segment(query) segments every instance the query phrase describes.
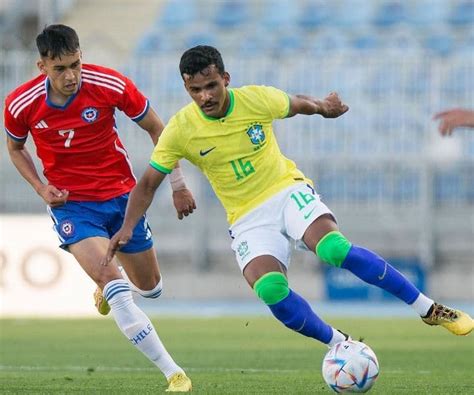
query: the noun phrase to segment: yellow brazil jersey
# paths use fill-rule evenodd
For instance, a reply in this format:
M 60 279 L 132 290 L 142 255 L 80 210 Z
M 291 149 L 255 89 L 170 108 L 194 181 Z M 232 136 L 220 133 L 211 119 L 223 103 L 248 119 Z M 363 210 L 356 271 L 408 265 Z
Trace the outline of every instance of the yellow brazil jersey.
M 150 163 L 155 169 L 169 174 L 179 159 L 185 158 L 195 165 L 205 174 L 226 211 L 228 220 L 230 224 L 281 190 L 295 183 L 303 181 L 309 182 L 296 167 L 295 163 L 282 155 L 273 132 L 272 120 L 286 118 L 289 111 L 289 98 L 286 93 L 273 87 L 261 86 L 246 86 L 229 90 L 230 100 L 229 109 L 224 117 L 217 119 L 206 116 L 194 102 L 184 107 L 169 120 L 153 152 Z

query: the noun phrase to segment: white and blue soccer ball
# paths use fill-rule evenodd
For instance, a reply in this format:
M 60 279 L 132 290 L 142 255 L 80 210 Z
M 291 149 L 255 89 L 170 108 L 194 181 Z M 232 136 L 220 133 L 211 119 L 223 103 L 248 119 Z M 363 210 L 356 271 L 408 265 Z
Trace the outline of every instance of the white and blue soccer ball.
M 348 340 L 336 344 L 328 351 L 324 358 L 322 366 L 322 374 L 325 381 L 330 388 L 336 392 L 340 393 L 349 392 L 367 392 L 374 384 L 379 374 L 379 366 L 377 358 L 372 349 L 364 343 L 352 340 Z

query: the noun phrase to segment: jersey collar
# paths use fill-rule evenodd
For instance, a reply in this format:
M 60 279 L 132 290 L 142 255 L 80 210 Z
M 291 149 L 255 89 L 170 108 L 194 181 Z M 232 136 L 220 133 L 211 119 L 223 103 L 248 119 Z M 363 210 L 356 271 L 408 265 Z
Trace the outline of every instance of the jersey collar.
M 211 121 L 216 121 L 220 119 L 224 118 L 230 115 L 232 112 L 233 111 L 235 102 L 234 97 L 234 93 L 232 89 L 228 89 L 229 93 L 230 101 L 229 106 L 224 116 L 220 118 L 211 117 L 207 115 L 198 107 L 199 112 L 203 117 L 204 118 Z
M 46 78 L 45 82 L 46 90 L 46 101 L 47 105 L 53 108 L 58 109 L 65 110 L 78 94 L 81 88 L 82 82 L 82 78 L 79 84 L 79 87 L 76 93 L 68 98 L 66 102 L 61 106 L 53 103 L 49 98 L 49 93 L 50 83 L 49 78 Z

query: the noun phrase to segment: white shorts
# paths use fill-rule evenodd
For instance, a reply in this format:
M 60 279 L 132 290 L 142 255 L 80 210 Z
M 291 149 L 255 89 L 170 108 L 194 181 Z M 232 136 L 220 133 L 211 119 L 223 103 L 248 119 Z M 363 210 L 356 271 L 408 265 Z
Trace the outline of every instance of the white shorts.
M 230 227 L 229 232 L 233 240 L 231 246 L 235 253 L 237 261 L 241 270 L 254 258 L 264 255 L 270 255 L 277 258 L 287 269 L 290 263 L 291 243 L 295 241 L 295 247 L 299 249 L 308 250 L 302 239 L 306 230 L 313 221 L 325 214 L 330 214 L 335 218 L 333 214 L 325 204 L 321 202 L 320 197 L 308 183 L 298 183 L 281 191 L 239 219 Z

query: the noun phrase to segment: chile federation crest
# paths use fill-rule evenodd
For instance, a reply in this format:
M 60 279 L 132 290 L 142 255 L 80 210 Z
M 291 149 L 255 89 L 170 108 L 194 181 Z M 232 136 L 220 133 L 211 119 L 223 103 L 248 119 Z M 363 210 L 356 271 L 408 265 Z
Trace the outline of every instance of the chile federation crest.
M 92 107 L 86 107 L 82 112 L 81 116 L 83 120 L 89 123 L 91 123 L 95 121 L 98 118 L 99 112 L 96 108 Z

